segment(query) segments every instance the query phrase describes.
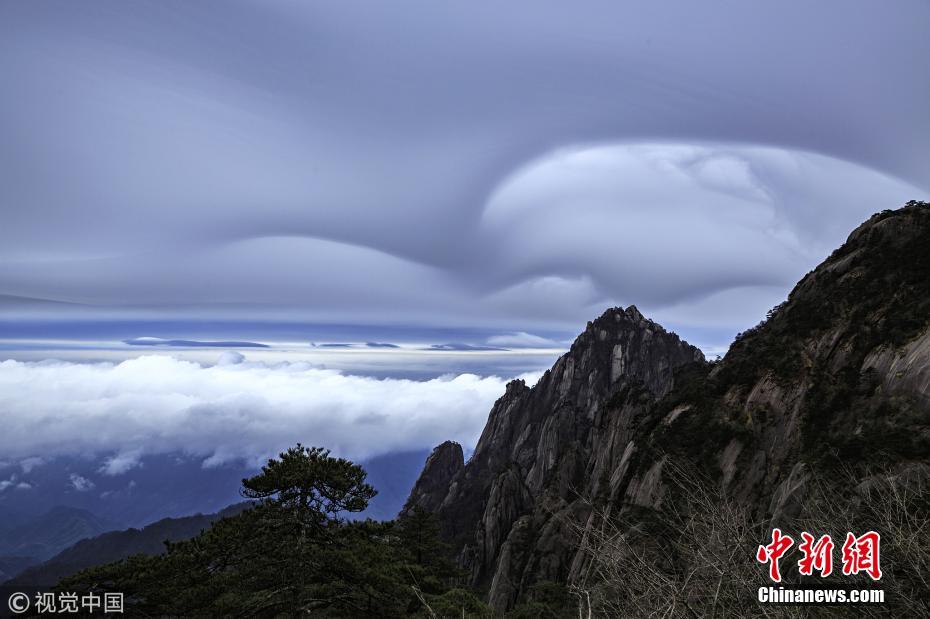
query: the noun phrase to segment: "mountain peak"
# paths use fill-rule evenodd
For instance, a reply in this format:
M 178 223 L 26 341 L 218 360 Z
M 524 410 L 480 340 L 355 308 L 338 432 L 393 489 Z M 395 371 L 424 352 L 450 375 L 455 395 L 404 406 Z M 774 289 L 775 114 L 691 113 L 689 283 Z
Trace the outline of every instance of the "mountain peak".
M 657 323 L 645 317 L 634 304 L 625 309 L 618 307 L 610 308 L 594 321 L 588 323 L 584 332 L 576 338 L 568 354 L 558 361 L 553 371 L 562 364 L 590 380 L 595 380 L 599 368 L 610 367 L 609 376 L 604 377 L 611 385 L 622 377 L 643 382 L 654 394 L 660 395 L 670 391 L 673 369 L 686 363 L 705 361 L 703 353 Z
M 531 511 L 533 502 L 547 486 L 582 487 L 585 483 L 585 469 L 581 454 L 595 451 L 600 432 L 597 428 L 621 411 L 610 402 L 630 397 L 642 403 L 664 396 L 673 388 L 676 369 L 703 360 L 702 352 L 643 316 L 635 306 L 610 308 L 586 327 L 569 349 L 530 389 L 523 381 L 511 381 L 491 410 L 488 421 L 468 464 L 461 464 L 461 451 L 442 444 L 433 451 L 409 499 L 404 512 L 417 506 L 439 513 L 444 535 L 464 549 L 473 584 L 489 586 L 502 546 L 516 518 Z M 503 584 L 493 587 L 492 604 L 501 609 L 513 601 L 513 590 Z
M 415 509 L 420 508 L 434 513 L 438 508 L 445 491 L 453 478 L 465 466 L 463 450 L 459 443 L 452 441 L 445 441 L 434 449 L 427 459 L 423 469 L 412 490 L 410 495 L 401 512 L 401 516 L 412 514 Z M 512 381 L 512 384 L 519 381 Z
M 505 395 L 512 395 L 517 394 L 527 389 L 526 382 L 522 379 L 515 379 L 508 382 L 505 387 Z
M 879 212 L 852 233 L 847 242 L 796 286 L 789 298 L 756 327 L 739 336 L 717 366 L 704 365 L 701 352 L 647 318 L 635 306 L 611 308 L 589 323 L 570 348 L 532 388 L 513 381 L 492 409 L 472 458 L 443 486 L 436 484 L 431 493 L 444 535 L 458 550 L 471 584 L 487 591 L 489 604 L 501 613 L 525 597 L 535 581 L 572 582 L 583 577 L 584 560 L 566 522 L 583 525 L 594 502 L 626 515 L 658 510 L 669 497 L 666 461 L 672 457 L 718 481 L 726 492 L 773 522 L 786 518 L 804 502 L 806 462 L 845 453 L 847 462 L 891 453 L 899 461 L 925 456 L 930 446 L 925 420 L 930 393 L 930 204 L 915 202 L 900 210 Z

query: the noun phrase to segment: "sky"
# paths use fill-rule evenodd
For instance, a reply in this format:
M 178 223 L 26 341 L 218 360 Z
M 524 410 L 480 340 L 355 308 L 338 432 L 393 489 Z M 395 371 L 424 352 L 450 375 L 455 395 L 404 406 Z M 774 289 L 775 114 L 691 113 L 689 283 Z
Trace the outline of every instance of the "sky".
M 425 393 L 447 392 L 428 382 L 446 374 L 480 392 L 478 431 L 501 380 L 539 368 L 606 307 L 631 304 L 711 354 L 725 351 L 734 334 L 754 324 L 871 213 L 930 196 L 930 3 L 921 0 L 873 1 L 539 1 L 474 2 L 118 1 L 0 2 L 0 356 L 6 416 L 18 410 L 24 427 L 63 402 L 41 397 L 42 374 L 54 367 L 66 384 L 81 384 L 84 371 L 126 413 L 137 384 L 116 390 L 136 362 L 165 363 L 158 371 L 180 377 L 160 415 L 184 414 L 224 383 L 212 359 L 127 352 L 126 339 L 148 337 L 271 342 L 336 343 L 373 341 L 419 348 L 458 343 L 481 347 L 542 350 L 537 366 L 453 363 L 419 379 Z M 273 379 L 287 382 L 303 359 L 249 351 L 245 365 L 257 398 Z M 381 385 L 368 410 L 408 378 L 399 367 L 384 372 L 355 370 L 349 364 L 334 371 Z M 146 433 L 131 425 L 114 425 L 126 430 L 100 449 L 113 455 Z M 305 387 L 313 392 L 345 387 L 312 372 Z M 101 398 L 87 391 L 88 419 L 108 420 L 91 409 Z M 348 445 L 350 430 L 322 438 Z M 420 448 L 440 432 L 400 445 Z M 175 448 L 195 449 L 192 439 L 177 437 Z M 438 396 L 425 409 L 442 411 L 446 401 Z M 54 441 L 42 437 L 19 457 Z M 334 370 L 318 361 L 313 372 Z

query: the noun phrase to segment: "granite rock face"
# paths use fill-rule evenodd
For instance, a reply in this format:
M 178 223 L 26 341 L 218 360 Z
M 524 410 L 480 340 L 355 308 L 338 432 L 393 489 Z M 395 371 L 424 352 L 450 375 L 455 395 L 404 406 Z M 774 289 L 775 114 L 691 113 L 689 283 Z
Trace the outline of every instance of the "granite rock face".
M 646 318 L 633 306 L 626 309 L 613 308 L 588 325 L 569 350 L 531 389 L 520 380 L 509 383 L 504 394 L 495 404 L 471 460 L 444 486 L 426 497 L 419 481 L 410 498 L 414 504 L 437 506 L 444 534 L 460 548 L 462 564 L 470 571 L 472 584 L 490 589 L 490 600 L 497 609 L 510 607 L 529 585 L 539 580 L 567 580 L 573 559 L 573 546 L 559 521 L 549 510 L 570 511 L 577 509 L 571 496 L 577 491 L 596 492 L 602 476 L 617 469 L 630 439 L 629 427 L 646 406 L 672 390 L 675 370 L 684 365 L 705 363 L 701 352 Z M 428 461 L 423 477 L 434 467 Z
M 408 515 L 418 508 L 431 512 L 437 511 L 452 479 L 464 468 L 464 457 L 461 445 L 452 441 L 446 441 L 435 448 L 427 460 L 423 470 L 417 480 L 399 516 Z
M 487 592 L 489 603 L 500 612 L 526 598 L 533 584 L 543 581 L 572 583 L 585 567 L 576 532 L 591 524 L 590 505 L 607 506 L 614 512 L 658 509 L 670 497 L 665 478 L 670 457 L 702 471 L 760 516 L 775 523 L 798 512 L 806 495 L 812 470 L 830 454 L 848 464 L 867 460 L 878 452 L 905 468 L 930 457 L 930 205 L 914 203 L 903 209 L 879 213 L 854 231 L 846 243 L 800 282 L 784 304 L 774 309 L 762 324 L 737 337 L 723 361 L 707 364 L 700 351 L 646 318 L 635 307 L 610 309 L 586 327 L 569 350 L 531 389 L 521 381 L 511 382 L 493 407 L 472 458 L 463 467 L 444 444 L 433 453 L 408 502 L 438 513 L 443 534 L 454 546 L 473 586 Z

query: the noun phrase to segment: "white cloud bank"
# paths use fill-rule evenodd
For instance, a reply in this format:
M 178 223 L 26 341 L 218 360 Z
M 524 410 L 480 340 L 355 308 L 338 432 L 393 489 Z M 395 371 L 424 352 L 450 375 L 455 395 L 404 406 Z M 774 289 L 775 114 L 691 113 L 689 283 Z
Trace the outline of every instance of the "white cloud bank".
M 57 361 L 0 363 L 0 405 L 6 430 L 0 435 L 0 452 L 11 458 L 68 455 L 106 455 L 101 472 L 114 476 L 138 467 L 146 454 L 181 451 L 202 457 L 206 467 L 239 458 L 259 460 L 298 442 L 326 447 L 341 455 L 357 459 L 395 451 L 428 448 L 450 438 L 471 446 L 476 442 L 493 402 L 505 391 L 505 379 L 464 374 L 423 381 L 367 378 L 321 369 L 304 362 L 269 364 L 246 361 L 206 366 L 154 354 L 118 363 L 83 364 Z

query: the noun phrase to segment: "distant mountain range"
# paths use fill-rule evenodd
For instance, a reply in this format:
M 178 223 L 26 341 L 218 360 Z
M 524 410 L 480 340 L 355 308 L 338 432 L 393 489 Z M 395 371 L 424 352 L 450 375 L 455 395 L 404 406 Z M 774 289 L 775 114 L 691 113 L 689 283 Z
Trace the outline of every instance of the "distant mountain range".
M 123 530 L 124 525 L 100 517 L 85 509 L 58 506 L 37 517 L 11 511 L 1 514 L 0 523 L 0 582 L 16 576 L 15 583 L 34 585 L 54 584 L 60 578 L 83 568 L 121 559 L 135 553 L 156 554 L 162 552 L 164 540 L 177 541 L 193 537 L 215 520 L 238 512 L 244 504 L 237 504 L 211 514 L 164 518 L 142 527 Z M 369 481 L 378 489 L 378 494 L 358 517 L 389 521 L 396 516 L 428 454 L 425 450 L 377 456 L 364 462 Z M 240 477 L 228 480 L 227 496 L 235 496 Z
M 9 556 L 0 556 L 0 584 L 9 579 L 19 574 L 27 568 L 36 564 L 37 560 L 33 557 Z
M 155 555 L 164 552 L 164 541 L 179 541 L 189 539 L 211 526 L 213 522 L 221 518 L 234 515 L 248 507 L 248 503 L 239 503 L 214 514 L 164 519 L 139 529 L 132 528 L 122 531 L 113 531 L 100 535 L 88 536 L 40 564 L 22 566 L 21 571 L 5 584 L 28 586 L 52 586 L 62 578 L 85 568 L 115 561 L 137 554 Z
M 86 510 L 70 507 L 58 506 L 37 517 L 31 518 L 4 529 L 0 534 L 0 557 L 30 557 L 36 560 L 44 560 L 82 539 L 94 536 L 118 527 L 117 523 L 100 517 Z

